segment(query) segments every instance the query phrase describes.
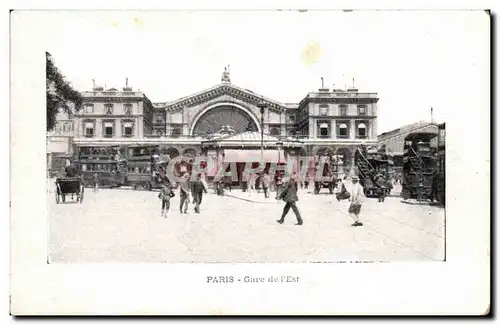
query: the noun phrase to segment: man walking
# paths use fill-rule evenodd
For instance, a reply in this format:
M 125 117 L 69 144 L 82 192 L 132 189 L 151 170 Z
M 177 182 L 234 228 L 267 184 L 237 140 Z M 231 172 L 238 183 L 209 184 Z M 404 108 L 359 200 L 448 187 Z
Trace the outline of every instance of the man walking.
M 267 172 L 265 172 L 262 177 L 261 180 L 262 187 L 264 192 L 265 198 L 269 198 L 269 188 L 271 180 L 270 177 Z
M 363 188 L 359 183 L 359 179 L 357 176 L 353 176 L 352 178 L 351 201 L 348 211 L 351 217 L 353 218 L 354 222 L 351 226 L 355 227 L 364 225 L 359 220 L 359 216 L 362 204 Z
M 298 202 L 297 189 L 296 174 L 293 174 L 291 179 L 287 182 L 285 184 L 282 190 L 277 197 L 277 199 L 281 199 L 286 202 L 282 214 L 281 218 L 276 222 L 283 224 L 285 218 L 291 207 L 297 219 L 297 225 L 302 225 L 303 223 L 300 213 L 296 205 L 297 200 Z
M 181 214 L 186 214 L 190 200 L 189 199 L 189 179 L 190 177 L 188 173 L 183 173 L 182 178 L 179 183 L 180 193 L 180 210 Z
M 196 180 L 193 182 L 191 190 L 195 207 L 194 206 L 195 213 L 200 213 L 200 206 L 202 199 L 202 197 L 203 193 L 207 193 L 207 191 L 204 184 L 201 179 L 201 175 L 198 175 Z
M 92 178 L 93 188 L 94 192 L 97 192 L 98 191 L 99 181 L 99 175 L 98 173 L 94 173 Z
M 165 184 L 163 185 L 158 197 L 162 200 L 161 216 L 164 216 L 166 219 L 170 206 L 170 199 L 175 196 L 175 195 L 169 182 L 165 182 Z
M 378 173 L 374 178 L 376 182 L 377 189 L 376 189 L 378 200 L 378 202 L 384 202 L 385 200 L 386 189 L 385 187 L 386 183 L 385 178 L 383 173 Z

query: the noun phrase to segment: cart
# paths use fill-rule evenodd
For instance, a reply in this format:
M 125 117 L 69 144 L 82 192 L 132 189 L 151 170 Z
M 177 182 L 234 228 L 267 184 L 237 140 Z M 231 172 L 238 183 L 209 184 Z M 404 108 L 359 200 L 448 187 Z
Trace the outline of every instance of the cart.
M 71 196 L 72 199 L 76 199 L 76 202 L 82 203 L 84 196 L 84 185 L 83 180 L 79 177 L 72 177 L 70 178 L 66 177 L 64 178 L 57 178 L 55 183 L 56 185 L 56 203 L 58 204 L 62 201 L 64 204 L 66 201 L 66 196 Z

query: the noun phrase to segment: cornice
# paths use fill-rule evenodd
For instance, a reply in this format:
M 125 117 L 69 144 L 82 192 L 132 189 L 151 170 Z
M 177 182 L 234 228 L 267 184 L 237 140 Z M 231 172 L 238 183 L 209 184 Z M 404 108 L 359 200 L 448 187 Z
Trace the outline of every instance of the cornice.
M 82 106 L 83 105 L 87 103 L 122 103 L 137 102 L 141 102 L 146 101 L 144 97 L 125 97 L 119 96 L 121 97 L 108 96 L 110 97 L 84 97 Z M 152 108 L 152 103 L 151 106 Z
M 366 104 L 377 103 L 379 100 L 379 98 L 359 97 L 352 98 L 348 97 L 305 97 L 299 104 L 298 110 L 300 110 L 306 105 L 310 103 L 315 103 L 322 104 L 324 103 L 329 104 Z
M 166 111 L 173 112 L 186 108 L 210 101 L 222 96 L 227 95 L 240 100 L 248 104 L 256 105 L 261 102 L 266 103 L 269 109 L 276 112 L 282 112 L 286 107 L 262 98 L 258 95 L 249 93 L 233 87 L 229 85 L 222 85 L 214 89 L 210 90 L 203 93 L 195 95 L 165 106 Z

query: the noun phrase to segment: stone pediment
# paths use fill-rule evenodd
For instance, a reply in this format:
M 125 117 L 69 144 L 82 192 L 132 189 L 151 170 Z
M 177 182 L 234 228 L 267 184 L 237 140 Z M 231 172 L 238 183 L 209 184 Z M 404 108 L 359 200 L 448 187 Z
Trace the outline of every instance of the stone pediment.
M 235 86 L 231 84 L 222 84 L 200 92 L 165 104 L 166 111 L 175 111 L 200 104 L 200 103 L 207 102 L 221 96 L 227 95 L 250 104 L 256 105 L 261 102 L 266 103 L 269 109 L 280 112 L 285 109 L 286 109 L 287 105 L 268 98 L 266 98 L 249 90 Z

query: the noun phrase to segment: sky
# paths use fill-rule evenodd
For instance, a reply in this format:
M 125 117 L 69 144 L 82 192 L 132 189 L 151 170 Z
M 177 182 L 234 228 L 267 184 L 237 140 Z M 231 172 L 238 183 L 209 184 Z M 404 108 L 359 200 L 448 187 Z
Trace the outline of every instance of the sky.
M 203 12 L 147 11 L 45 11 L 36 16 L 46 24 L 32 24 L 44 28 L 37 38 L 53 56 L 57 65 L 77 90 L 91 90 L 93 78 L 98 85 L 118 88 L 125 85 L 125 78 L 129 78 L 129 85 L 145 92 L 153 102 L 169 101 L 218 85 L 225 66 L 230 65 L 232 83 L 283 103 L 298 102 L 309 92 L 320 88 L 322 76 L 326 87 L 345 88 L 354 85 L 362 92 L 375 92 L 379 94 L 378 134 L 413 122 L 431 119 L 430 106 L 434 108 L 434 121 L 444 122 L 449 114 L 455 114 L 467 92 L 477 89 L 478 81 L 490 77 L 484 73 L 489 65 L 489 16 L 481 11 L 306 11 L 207 11 Z

